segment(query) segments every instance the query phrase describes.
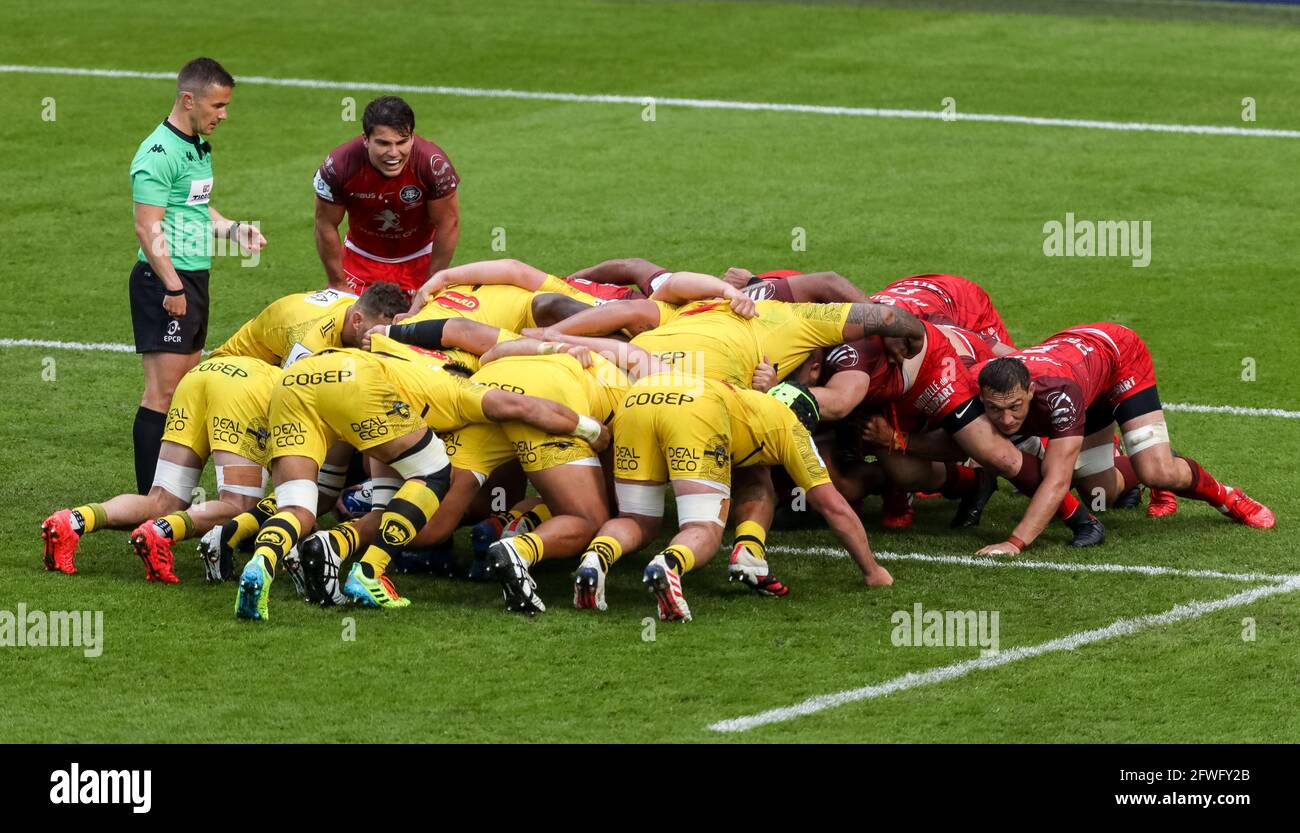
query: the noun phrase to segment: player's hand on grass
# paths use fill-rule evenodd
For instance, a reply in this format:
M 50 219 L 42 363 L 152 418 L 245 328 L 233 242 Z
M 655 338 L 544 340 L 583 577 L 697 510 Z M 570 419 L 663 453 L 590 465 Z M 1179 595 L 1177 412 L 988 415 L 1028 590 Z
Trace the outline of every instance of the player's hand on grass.
M 749 319 L 757 317 L 758 313 L 753 299 L 741 292 L 733 288 L 724 297 L 729 301 L 732 311 L 744 318 Z
M 759 392 L 766 392 L 774 386 L 777 380 L 777 375 L 775 367 L 769 363 L 768 357 L 764 356 L 762 361 L 755 369 L 751 382 L 752 389 Z
M 187 302 L 185 293 L 181 291 L 181 294 L 175 295 L 165 295 L 162 304 L 166 312 L 172 317 L 177 319 L 182 318 L 186 315 L 187 309 Z M 177 287 L 174 289 L 181 289 L 184 287 Z M 167 291 L 175 291 L 173 288 Z
M 753 273 L 748 270 L 738 267 L 731 267 L 727 269 L 722 278 L 725 282 L 738 289 L 744 288 L 754 277 Z
M 1012 556 L 1021 554 L 1020 548 L 1010 541 L 1006 541 L 1001 543 L 990 545 L 978 550 L 977 555 L 987 556 L 1002 555 Z
M 882 566 L 876 565 L 876 568 L 864 574 L 864 584 L 868 587 L 874 587 L 889 586 L 893 584 L 894 580 L 891 574 Z

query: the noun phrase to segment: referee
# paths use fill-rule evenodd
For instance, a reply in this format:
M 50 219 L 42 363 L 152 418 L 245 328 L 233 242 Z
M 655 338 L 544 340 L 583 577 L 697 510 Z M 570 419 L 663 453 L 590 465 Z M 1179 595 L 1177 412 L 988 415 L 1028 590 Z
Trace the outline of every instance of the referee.
M 130 167 L 136 236 L 141 246 L 128 284 L 136 351 L 143 356 L 144 389 L 133 432 L 137 492 L 144 495 L 150 491 L 172 395 L 182 376 L 197 364 L 206 340 L 209 302 L 209 273 L 214 238 L 230 239 L 249 252 L 261 250 L 267 241 L 253 225 L 228 220 L 209 205 L 213 186 L 212 146 L 205 140 L 226 117 L 235 80 L 215 59 L 197 58 L 182 66 L 177 81 L 177 93 L 171 112 L 140 145 Z

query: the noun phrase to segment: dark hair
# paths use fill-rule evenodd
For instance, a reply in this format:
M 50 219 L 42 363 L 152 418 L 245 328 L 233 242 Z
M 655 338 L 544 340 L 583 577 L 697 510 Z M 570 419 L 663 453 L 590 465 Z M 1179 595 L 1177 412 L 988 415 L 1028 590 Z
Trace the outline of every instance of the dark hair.
M 793 412 L 798 421 L 810 432 L 814 431 L 820 418 L 818 405 L 815 398 L 808 387 L 797 382 L 787 381 L 774 386 L 767 393 L 788 406 Z
M 181 69 L 177 78 L 177 86 L 178 92 L 202 93 L 211 85 L 234 88 L 236 79 L 218 62 L 212 58 L 200 57 L 187 62 Z
M 1000 357 L 989 361 L 981 371 L 978 378 L 980 387 L 998 393 L 1009 393 L 1018 388 L 1029 389 L 1031 376 L 1024 362 L 1017 358 L 1009 357 Z
M 367 287 L 362 293 L 356 303 L 359 311 L 368 316 L 377 317 L 391 317 L 408 309 L 410 304 L 407 294 L 394 282 L 377 282 Z
M 368 102 L 363 114 L 363 132 L 368 137 L 372 135 L 376 127 L 383 126 L 392 128 L 404 136 L 413 133 L 415 128 L 415 118 L 412 108 L 402 98 L 395 96 L 383 96 Z
M 473 375 L 473 369 L 462 363 L 453 361 L 447 363 L 443 366 L 443 370 L 454 375 L 464 378 L 471 378 Z

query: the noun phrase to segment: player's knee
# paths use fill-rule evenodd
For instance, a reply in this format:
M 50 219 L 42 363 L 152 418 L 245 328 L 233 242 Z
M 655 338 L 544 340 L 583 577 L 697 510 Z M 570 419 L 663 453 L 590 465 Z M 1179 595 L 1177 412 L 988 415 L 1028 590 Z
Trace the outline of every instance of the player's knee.
M 1171 458 L 1165 460 L 1134 457 L 1133 462 L 1134 468 L 1139 480 L 1149 487 L 1163 489 L 1175 489 L 1178 485 L 1178 470 L 1175 460 Z

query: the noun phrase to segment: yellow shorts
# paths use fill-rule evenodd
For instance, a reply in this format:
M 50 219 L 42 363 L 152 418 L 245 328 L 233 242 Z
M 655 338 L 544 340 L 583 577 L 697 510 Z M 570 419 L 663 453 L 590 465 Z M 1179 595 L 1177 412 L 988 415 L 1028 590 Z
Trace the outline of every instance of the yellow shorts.
M 508 357 L 486 364 L 472 377 L 472 381 L 488 387 L 541 398 L 565 405 L 581 415 L 589 415 L 597 411 L 600 393 L 597 389 L 598 383 L 572 356 L 557 355 Z M 596 454 L 587 441 L 568 435 L 550 435 L 521 422 L 507 422 L 499 426 L 514 448 L 514 454 L 526 472 L 539 471 L 561 465 L 595 458 Z
M 616 411 L 613 422 L 615 452 L 614 465 L 616 477 L 626 480 L 659 483 L 671 480 L 690 479 L 707 481 L 730 488 L 731 431 L 728 407 L 721 383 L 708 380 L 683 381 L 665 374 L 641 379 L 629 389 Z
M 256 358 L 232 356 L 221 358 L 208 358 L 184 375 L 176 389 L 168 412 L 163 440 L 188 447 L 205 461 L 213 451 L 231 452 L 265 467 L 270 459 L 268 411 L 279 369 Z
M 321 464 L 328 446 L 341 439 L 361 452 L 428 427 L 436 431 L 453 431 L 470 423 L 487 421 L 481 402 L 490 389 L 431 366 L 403 359 L 347 348 L 306 357 L 283 372 L 271 400 L 271 457 L 306 456 Z
M 479 477 L 480 483 L 486 480 L 498 468 L 515 458 L 514 445 L 498 423 L 473 423 L 459 430 L 440 434 L 446 448 L 446 452 L 454 467 L 473 472 Z

